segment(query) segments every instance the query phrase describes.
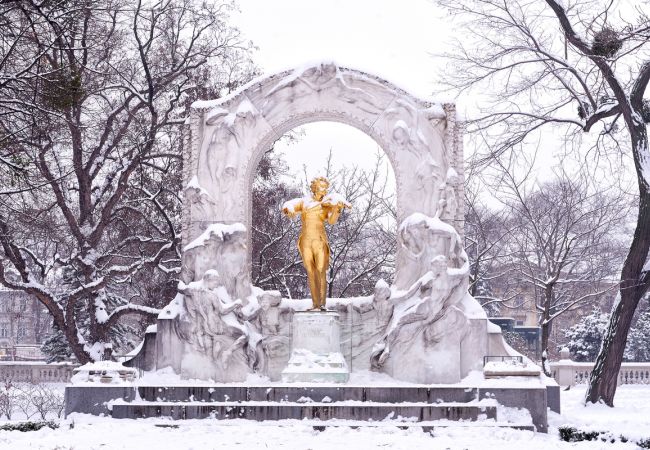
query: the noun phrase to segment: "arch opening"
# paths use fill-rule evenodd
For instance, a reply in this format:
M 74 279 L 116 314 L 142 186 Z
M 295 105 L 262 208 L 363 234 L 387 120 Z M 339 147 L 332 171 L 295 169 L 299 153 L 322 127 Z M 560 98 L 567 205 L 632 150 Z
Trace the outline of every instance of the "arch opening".
M 310 294 L 301 258 L 297 248 L 297 241 L 301 227 L 300 218 L 292 220 L 282 214 L 281 205 L 288 200 L 309 195 L 309 181 L 316 176 L 324 176 L 331 181 L 330 192 L 338 192 L 354 205 L 342 214 L 337 224 L 326 226 L 330 248 L 330 263 L 328 271 L 327 294 L 329 298 L 356 297 L 370 295 L 379 279 L 392 283 L 395 267 L 396 245 L 396 215 L 395 174 L 386 153 L 371 136 L 351 125 L 329 121 L 312 121 L 289 130 L 262 153 L 251 181 L 252 204 L 250 222 L 251 281 L 256 286 L 266 290 L 279 290 L 284 298 L 309 298 Z

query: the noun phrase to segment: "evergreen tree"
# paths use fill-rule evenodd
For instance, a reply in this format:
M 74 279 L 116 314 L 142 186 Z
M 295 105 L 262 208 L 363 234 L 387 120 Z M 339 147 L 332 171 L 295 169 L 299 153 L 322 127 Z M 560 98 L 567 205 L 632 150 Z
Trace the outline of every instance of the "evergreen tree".
M 53 323 L 52 332 L 43 342 L 41 346 L 41 351 L 45 357 L 47 363 L 58 362 L 64 361 L 69 359 L 72 353 L 64 334 L 59 329 L 56 324 Z
M 580 362 L 594 361 L 600 348 L 603 335 L 608 325 L 609 315 L 595 309 L 590 314 L 584 317 L 581 321 L 564 332 L 565 336 L 568 340 L 566 346 L 570 351 L 573 360 Z
M 590 315 L 586 316 L 577 324 L 565 331 L 565 336 L 568 340 L 566 347 L 570 350 L 573 360 L 580 362 L 594 361 L 601 346 L 602 338 L 609 320 L 609 314 L 594 309 Z M 631 328 L 624 354 L 624 361 L 642 362 L 650 361 L 650 309 L 642 312 L 636 320 L 635 325 Z
M 625 359 L 629 361 L 642 362 L 650 361 L 650 308 L 640 314 L 635 325 L 630 332 L 625 353 Z

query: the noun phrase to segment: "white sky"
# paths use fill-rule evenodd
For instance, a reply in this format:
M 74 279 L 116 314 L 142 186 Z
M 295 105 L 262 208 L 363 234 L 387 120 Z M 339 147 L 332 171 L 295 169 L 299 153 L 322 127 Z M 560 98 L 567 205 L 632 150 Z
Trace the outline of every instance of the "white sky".
M 440 62 L 430 54 L 442 51 L 442 43 L 447 42 L 451 32 L 445 12 L 428 0 L 396 1 L 391 0 L 239 0 L 241 12 L 233 18 L 246 38 L 251 40 L 259 49 L 253 58 L 266 74 L 271 74 L 313 61 L 332 60 L 341 65 L 375 74 L 419 97 L 429 98 L 436 89 L 434 81 Z M 362 166 L 373 163 L 377 144 L 365 134 L 349 126 L 331 123 L 316 123 L 306 126 L 307 134 L 299 142 L 288 147 L 279 145 L 275 148 L 284 153 L 291 168 L 302 179 L 302 167 L 306 164 L 309 178 L 322 172 L 330 147 L 336 164 L 357 164 Z
M 447 41 L 451 32 L 446 12 L 428 0 L 239 0 L 241 12 L 233 18 L 247 39 L 251 39 L 259 49 L 254 60 L 268 74 L 299 66 L 311 61 L 332 60 L 340 64 L 372 73 L 388 80 L 417 96 L 428 97 L 434 89 L 435 72 L 439 63 L 430 53 L 442 50 L 440 43 Z
M 374 166 L 376 153 L 382 149 L 373 139 L 363 132 L 353 127 L 344 124 L 331 122 L 314 122 L 301 127 L 306 133 L 297 143 L 287 144 L 279 141 L 276 145 L 276 151 L 284 153 L 287 161 L 293 172 L 294 180 L 301 181 L 305 180 L 305 171 L 307 181 L 319 176 L 324 176 L 328 156 L 331 150 L 334 169 L 356 165 L 366 168 Z M 389 169 L 392 175 L 392 169 L 386 156 L 381 170 Z M 391 183 L 394 189 L 394 178 Z

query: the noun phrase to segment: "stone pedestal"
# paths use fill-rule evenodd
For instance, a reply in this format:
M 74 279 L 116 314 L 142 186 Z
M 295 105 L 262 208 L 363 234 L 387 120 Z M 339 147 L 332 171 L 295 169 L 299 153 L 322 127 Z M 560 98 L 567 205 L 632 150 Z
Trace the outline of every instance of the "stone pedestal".
M 349 380 L 349 370 L 340 349 L 340 338 L 339 315 L 334 312 L 295 312 L 292 321 L 292 353 L 286 368 L 282 371 L 282 380 L 286 382 L 328 382 L 343 383 Z

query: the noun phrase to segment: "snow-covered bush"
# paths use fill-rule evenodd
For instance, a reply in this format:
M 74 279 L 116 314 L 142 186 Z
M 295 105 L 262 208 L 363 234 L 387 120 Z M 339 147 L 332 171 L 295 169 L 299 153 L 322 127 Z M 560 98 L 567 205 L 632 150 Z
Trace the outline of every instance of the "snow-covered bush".
M 21 389 L 27 398 L 28 405 L 34 412 L 34 414 L 38 414 L 42 420 L 45 420 L 49 414 L 55 415 L 60 418 L 65 405 L 63 393 L 46 384 L 31 384 L 23 385 Z
M 580 362 L 590 361 L 594 361 L 597 355 L 601 345 L 602 337 L 608 324 L 609 315 L 595 309 L 590 314 L 584 317 L 581 321 L 564 332 L 565 336 L 568 340 L 565 346 L 569 349 L 573 360 Z
M 55 422 L 50 420 L 51 421 L 31 421 L 15 423 L 11 423 L 0 426 L 0 431 L 18 431 L 22 432 L 33 431 L 37 431 L 44 427 L 48 427 L 51 429 L 55 429 L 59 428 L 59 424 Z
M 573 360 L 580 362 L 587 361 L 594 361 L 600 348 L 601 342 L 609 320 L 609 314 L 594 309 L 590 314 L 586 316 L 578 323 L 563 333 L 568 340 L 566 347 L 570 350 Z M 623 358 L 627 361 L 641 362 L 650 361 L 650 310 L 646 310 L 639 315 L 629 334 Z
M 625 352 L 625 358 L 630 361 L 641 362 L 645 362 L 650 361 L 650 308 L 640 314 L 635 324 L 630 331 Z
M 16 410 L 18 410 L 24 418 L 29 419 L 36 414 L 37 411 L 34 408 L 31 401 L 29 389 L 28 385 L 19 384 L 15 386 L 16 392 L 15 400 L 15 404 Z

